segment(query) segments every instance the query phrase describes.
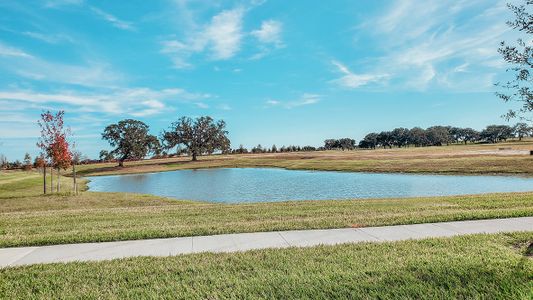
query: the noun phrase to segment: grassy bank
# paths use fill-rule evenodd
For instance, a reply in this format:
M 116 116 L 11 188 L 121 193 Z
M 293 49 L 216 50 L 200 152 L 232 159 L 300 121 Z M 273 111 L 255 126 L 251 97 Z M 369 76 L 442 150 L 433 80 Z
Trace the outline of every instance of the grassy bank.
M 533 232 L 512 234 L 483 235 L 377 244 L 359 244 L 305 248 L 276 249 L 227 254 L 199 254 L 161 258 L 134 258 L 102 262 L 38 265 L 0 270 L 0 298 L 10 299 L 29 298 L 81 298 L 86 299 L 123 298 L 214 299 L 226 298 L 303 299 L 460 299 L 531 299 L 533 295 L 533 259 L 524 255 L 526 246 L 533 241 Z
M 58 195 L 41 196 L 41 177 L 37 174 L 20 172 L 5 181 L 0 180 L 0 247 L 39 245 L 168 237 L 279 230 L 353 227 L 431 222 L 507 217 L 533 216 L 533 193 L 515 193 L 446 197 L 374 200 L 317 201 L 296 201 L 280 203 L 220 204 L 170 200 L 154 196 L 119 193 L 101 193 L 85 192 L 78 196 Z M 70 181 L 63 183 L 66 190 Z
M 349 151 L 331 151 L 233 155 L 218 155 L 202 157 L 196 162 L 191 162 L 190 158 L 186 157 L 126 162 L 126 167 L 120 169 L 116 163 L 103 163 L 80 166 L 80 174 L 89 175 L 103 175 L 154 172 L 187 169 L 223 167 L 276 167 L 290 169 L 342 171 L 377 172 L 429 173 L 444 174 L 488 174 L 533 175 L 533 158 L 528 154 L 528 150 L 533 148 L 533 141 L 525 141 L 487 145 L 457 145 L 437 147 L 365 150 Z

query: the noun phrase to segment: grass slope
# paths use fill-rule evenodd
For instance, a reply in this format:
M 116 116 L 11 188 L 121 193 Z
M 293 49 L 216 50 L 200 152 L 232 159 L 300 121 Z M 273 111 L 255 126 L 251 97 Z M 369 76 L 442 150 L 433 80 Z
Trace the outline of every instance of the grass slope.
M 516 234 L 482 235 L 377 244 L 358 244 L 301 248 L 261 250 L 228 254 L 199 254 L 161 258 L 136 258 L 99 262 L 38 265 L 0 270 L 0 298 L 11 299 L 29 298 L 54 299 L 62 298 L 101 299 L 165 298 L 170 299 L 252 299 L 531 299 L 533 295 L 533 259 L 524 256 L 525 246 L 533 241 L 533 232 Z
M 533 216 L 533 193 L 516 193 L 445 197 L 374 200 L 314 201 L 298 201 L 278 203 L 220 204 L 170 200 L 154 196 L 119 193 L 101 193 L 85 192 L 78 196 L 60 195 L 41 196 L 41 179 L 38 174 L 20 172 L 10 174 L 10 179 L 0 180 L 0 247 L 6 247 L 154 238 L 242 232 L 372 226 L 506 217 Z M 66 191 L 70 182 L 68 177 L 63 185 Z M 14 180 L 19 175 L 21 180 Z
M 379 172 L 427 173 L 450 174 L 492 174 L 533 175 L 533 157 L 527 154 L 529 149 L 533 149 L 533 141 L 525 141 L 486 145 L 457 145 L 438 147 L 365 150 L 349 151 L 330 151 L 286 153 L 232 155 L 218 155 L 202 157 L 196 162 L 192 162 L 187 157 L 127 162 L 125 168 L 119 168 L 116 163 L 103 163 L 79 166 L 79 174 L 90 175 L 105 175 L 153 172 L 188 169 L 224 167 L 277 167 L 289 169 L 343 171 Z

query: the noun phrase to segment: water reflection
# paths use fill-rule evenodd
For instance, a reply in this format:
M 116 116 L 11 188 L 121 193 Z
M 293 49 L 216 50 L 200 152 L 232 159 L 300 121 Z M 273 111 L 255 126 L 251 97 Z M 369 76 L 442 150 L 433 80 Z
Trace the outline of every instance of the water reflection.
M 94 191 L 127 192 L 151 194 L 182 199 L 232 203 L 249 202 L 264 202 L 294 200 L 351 199 L 454 195 L 498 192 L 533 191 L 533 178 L 527 178 L 504 176 L 461 176 L 355 173 L 316 171 L 300 171 L 279 169 L 253 168 L 240 169 L 234 168 L 220 169 L 186 170 L 145 174 L 90 177 L 89 190 Z

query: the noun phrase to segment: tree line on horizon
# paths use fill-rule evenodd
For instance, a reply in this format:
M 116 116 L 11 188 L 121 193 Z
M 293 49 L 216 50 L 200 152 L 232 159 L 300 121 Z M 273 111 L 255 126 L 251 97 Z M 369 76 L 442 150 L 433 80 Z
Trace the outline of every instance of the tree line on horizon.
M 353 138 L 325 139 L 323 146 L 317 147 L 308 145 L 304 146 L 297 145 L 264 147 L 260 144 L 250 149 L 245 148 L 242 144 L 237 148 L 232 149 L 223 120 L 216 121 L 208 116 L 195 118 L 181 117 L 160 134 L 159 138 L 149 133 L 149 126 L 142 121 L 127 119 L 108 125 L 102 133 L 102 139 L 107 140 L 114 149 L 100 151 L 99 160 L 91 160 L 81 155 L 80 151 L 70 151 L 67 133 L 62 124 L 63 111 L 55 115 L 48 112 L 43 114 L 39 124 L 42 129 L 42 137 L 38 144 L 42 151 L 32 163 L 31 157 L 27 152 L 23 161 L 9 162 L 6 157 L 0 154 L 0 169 L 20 169 L 43 168 L 50 166 L 58 171 L 77 164 L 116 161 L 121 167 L 125 161 L 145 159 L 148 155 L 152 158 L 160 158 L 187 155 L 194 161 L 201 155 L 208 155 L 216 153 L 229 154 L 304 152 L 314 151 L 389 148 L 438 146 L 463 143 L 496 143 L 513 138 L 520 140 L 525 137 L 533 136 L 533 128 L 524 123 L 518 123 L 512 127 L 507 125 L 490 125 L 480 131 L 474 129 L 448 126 L 433 126 L 425 129 L 416 127 L 410 129 L 402 127 L 387 131 L 369 133 L 358 143 Z
M 274 145 L 270 148 L 258 145 L 249 150 L 242 145 L 238 148 L 231 151 L 232 154 L 261 153 L 275 153 L 309 151 L 340 150 L 371 149 L 381 148 L 406 147 L 412 146 L 416 147 L 437 146 L 464 143 L 496 143 L 513 138 L 517 138 L 521 140 L 525 137 L 533 136 L 533 128 L 524 123 L 518 123 L 513 127 L 506 125 L 490 125 L 481 131 L 470 128 L 464 128 L 448 126 L 433 126 L 426 129 L 415 127 L 411 129 L 405 128 L 396 128 L 390 131 L 386 131 L 369 133 L 357 144 L 355 139 L 351 138 L 329 139 L 325 140 L 323 146 L 318 147 L 310 146 L 291 146 L 278 148 Z
M 412 146 L 419 147 L 434 146 L 438 146 L 463 143 L 463 144 L 472 143 L 496 143 L 517 137 L 520 140 L 533 134 L 533 128 L 524 123 L 518 123 L 513 127 L 506 125 L 490 125 L 481 131 L 470 128 L 466 128 L 447 126 L 433 126 L 426 129 L 415 127 L 410 129 L 406 128 L 396 128 L 390 131 L 375 132 L 369 133 L 359 142 L 358 147 L 368 149 L 375 149 L 379 147 L 387 148 L 398 147 L 398 148 Z

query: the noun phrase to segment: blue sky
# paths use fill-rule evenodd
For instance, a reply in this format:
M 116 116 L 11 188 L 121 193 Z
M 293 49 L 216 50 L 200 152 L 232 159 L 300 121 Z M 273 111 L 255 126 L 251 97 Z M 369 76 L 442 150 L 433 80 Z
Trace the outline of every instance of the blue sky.
M 368 132 L 402 127 L 429 126 L 438 124 L 480 128 L 491 123 L 506 123 L 500 116 L 510 107 L 496 98 L 494 83 L 505 78 L 505 65 L 497 52 L 500 40 L 514 40 L 517 36 L 504 23 L 513 17 L 505 6 L 505 1 L 494 0 L 422 1 L 410 0 L 342 1 L 206 1 L 169 0 L 151 1 L 102 1 L 74 0 L 22 1 L 0 0 L 0 152 L 12 160 L 22 159 L 24 152 L 37 153 L 35 145 L 39 132 L 36 122 L 42 110 L 65 110 L 67 123 L 79 150 L 92 157 L 109 146 L 99 137 L 105 125 L 127 118 L 136 118 L 149 124 L 153 134 L 157 134 L 180 116 L 210 115 L 227 121 L 232 146 L 308 144 L 319 146 L 325 138 L 348 137 L 360 139 Z

